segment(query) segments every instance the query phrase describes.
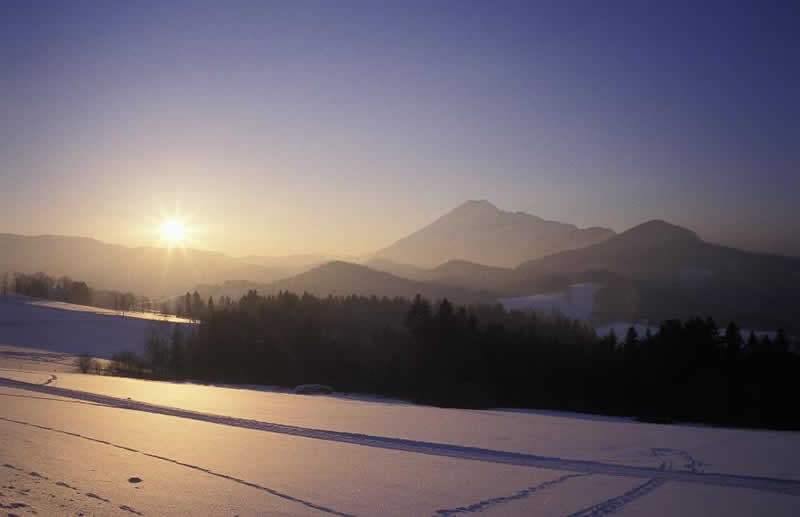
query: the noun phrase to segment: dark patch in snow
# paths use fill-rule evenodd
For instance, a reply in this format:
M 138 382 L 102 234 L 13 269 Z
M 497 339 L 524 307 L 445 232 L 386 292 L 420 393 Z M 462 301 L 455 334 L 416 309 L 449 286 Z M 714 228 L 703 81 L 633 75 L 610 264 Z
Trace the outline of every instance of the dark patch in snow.
M 136 514 L 137 515 L 143 515 L 142 513 L 126 505 L 120 505 L 119 508 L 125 511 Z
M 294 393 L 297 394 L 311 395 L 322 394 L 332 394 L 334 391 L 332 387 L 326 385 L 318 384 L 302 384 L 294 388 Z
M 9 509 L 14 509 L 27 507 L 28 505 L 24 503 L 13 502 L 7 505 L 0 503 L 0 508 Z
M 701 472 L 706 464 L 703 462 L 695 459 L 687 452 L 681 449 L 659 448 L 650 449 L 654 455 L 662 457 L 667 456 L 679 457 L 685 462 L 680 470 L 691 472 Z M 670 460 L 670 471 L 672 464 Z
M 87 495 L 85 496 L 92 498 L 108 503 L 110 502 L 109 500 L 90 492 L 85 494 Z

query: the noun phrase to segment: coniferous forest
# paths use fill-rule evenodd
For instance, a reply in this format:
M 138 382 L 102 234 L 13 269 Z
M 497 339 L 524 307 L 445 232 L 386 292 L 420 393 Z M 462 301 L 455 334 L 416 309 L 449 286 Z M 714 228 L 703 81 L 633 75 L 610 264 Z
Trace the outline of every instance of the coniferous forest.
M 117 373 L 167 379 L 195 379 L 213 382 L 293 386 L 305 383 L 331 384 L 337 391 L 372 393 L 440 406 L 474 408 L 497 407 L 540 408 L 632 416 L 652 422 L 691 421 L 727 425 L 800 429 L 800 415 L 787 405 L 797 391 L 800 361 L 783 330 L 773 339 L 742 334 L 734 322 L 722 334 L 712 319 L 670 320 L 662 323 L 658 332 L 639 336 L 632 327 L 619 341 L 613 333 L 603 338 L 582 323 L 556 314 L 543 315 L 504 310 L 501 306 L 454 307 L 446 300 L 433 304 L 419 296 L 412 300 L 354 296 L 320 298 L 286 292 L 266 297 L 251 291 L 237 302 L 225 297 L 203 303 L 198 330 L 186 336 L 177 325 L 170 337 L 149 335 L 144 359 L 130 353 L 117 354 L 112 364 Z

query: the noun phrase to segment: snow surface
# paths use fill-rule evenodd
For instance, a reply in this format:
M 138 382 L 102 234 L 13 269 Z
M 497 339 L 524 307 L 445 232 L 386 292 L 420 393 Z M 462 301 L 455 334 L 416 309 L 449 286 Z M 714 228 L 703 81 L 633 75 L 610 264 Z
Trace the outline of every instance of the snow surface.
M 552 412 L 445 410 L 392 401 L 369 401 L 334 395 L 313 397 L 268 391 L 83 375 L 68 371 L 69 356 L 6 347 L 0 350 L 0 499 L 3 510 L 21 515 L 34 510 L 39 514 L 170 515 L 452 515 L 482 512 L 491 515 L 796 515 L 800 514 L 800 433 L 643 424 L 624 419 Z
M 164 318 L 151 313 L 124 312 L 124 316 L 117 312 L 104 309 L 17 296 L 0 296 L 0 345 L 21 346 L 74 354 L 87 352 L 94 356 L 107 358 L 123 349 L 142 352 L 147 332 L 153 329 L 167 336 L 176 324 L 191 328 L 196 325 L 182 318 Z
M 591 325 L 591 318 L 594 308 L 594 296 L 603 286 L 598 283 L 578 283 L 558 292 L 510 298 L 499 298 L 499 303 L 507 310 L 533 311 L 548 314 L 552 312 L 557 312 L 568 317 L 581 320 Z M 660 330 L 658 326 L 640 322 L 631 322 L 619 321 L 593 327 L 599 336 L 607 336 L 613 330 L 620 339 L 624 337 L 629 328 L 633 325 L 639 336 L 644 336 L 648 329 L 654 334 Z M 758 339 L 768 335 L 773 340 L 778 331 L 753 329 Z M 751 329 L 740 329 L 742 335 L 745 339 L 749 336 Z M 726 328 L 720 328 L 720 333 L 724 334 Z
M 544 313 L 557 312 L 572 318 L 584 320 L 589 320 L 593 310 L 595 293 L 602 288 L 602 284 L 596 283 L 580 283 L 571 285 L 565 289 L 554 293 L 499 299 L 500 303 L 508 310 L 531 310 Z

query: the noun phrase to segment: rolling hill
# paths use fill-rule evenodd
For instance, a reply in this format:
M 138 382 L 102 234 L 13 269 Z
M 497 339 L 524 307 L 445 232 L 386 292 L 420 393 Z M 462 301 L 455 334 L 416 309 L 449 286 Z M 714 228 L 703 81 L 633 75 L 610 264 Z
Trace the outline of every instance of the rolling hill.
M 747 252 L 705 242 L 690 230 L 657 220 L 644 223 L 600 243 L 581 249 L 566 251 L 521 264 L 516 270 L 516 291 L 527 294 L 540 291 L 542 285 L 559 283 L 555 279 L 564 281 L 600 279 L 607 287 L 597 294 L 598 310 L 605 318 L 646 319 L 657 321 L 670 317 L 711 316 L 724 323 L 730 320 L 763 328 L 798 328 L 796 308 L 800 295 L 800 258 Z
M 345 296 L 353 294 L 364 296 L 397 297 L 411 298 L 419 294 L 433 300 L 443 298 L 447 298 L 458 303 L 467 304 L 482 302 L 493 302 L 496 298 L 495 294 L 435 283 L 411 280 L 356 264 L 339 261 L 333 261 L 292 277 L 261 286 L 260 291 L 271 293 L 286 290 L 298 293 L 306 292 L 319 296 Z

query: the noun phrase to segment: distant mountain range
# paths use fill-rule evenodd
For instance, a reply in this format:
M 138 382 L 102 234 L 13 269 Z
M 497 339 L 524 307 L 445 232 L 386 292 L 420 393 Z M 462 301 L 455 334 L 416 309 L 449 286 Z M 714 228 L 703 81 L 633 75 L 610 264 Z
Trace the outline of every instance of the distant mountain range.
M 478 201 L 467 201 L 430 224 L 374 254 L 373 258 L 428 268 L 453 260 L 457 260 L 502 267 L 515 267 L 523 262 L 561 251 L 589 246 L 615 235 L 613 230 L 597 227 L 581 229 L 573 225 L 550 221 L 526 213 L 502 211 L 487 201 Z
M 454 285 L 446 285 L 436 282 L 412 280 L 384 272 L 378 271 L 362 265 L 338 261 L 333 261 L 295 276 L 260 286 L 259 292 L 272 293 L 288 290 L 299 294 L 305 292 L 324 297 L 329 295 L 346 296 L 353 294 L 362 296 L 395 297 L 412 298 L 418 294 L 433 300 L 447 298 L 461 304 L 490 303 L 496 301 L 496 293 L 482 292 Z
M 66 275 L 76 279 L 87 281 L 92 287 L 131 291 L 137 294 L 155 297 L 180 293 L 199 283 L 217 283 L 232 279 L 245 279 L 261 282 L 268 282 L 294 275 L 311 267 L 307 262 L 293 263 L 291 257 L 284 260 L 275 259 L 271 265 L 260 265 L 215 252 L 191 249 L 142 247 L 134 248 L 110 244 L 88 238 L 56 236 L 24 236 L 9 234 L 0 234 L 0 272 L 22 272 L 31 273 L 40 271 L 57 276 Z
M 105 243 L 91 238 L 56 236 L 27 236 L 0 233 L 0 272 L 45 272 L 55 276 L 66 275 L 86 281 L 94 287 L 122 290 L 155 297 L 180 293 L 199 284 L 218 284 L 230 280 L 244 280 L 257 283 L 267 283 L 292 276 L 337 258 L 329 255 L 310 254 L 281 257 L 252 256 L 236 258 L 221 253 L 194 249 L 141 247 L 133 248 Z M 543 254 L 589 244 L 613 234 L 612 230 L 596 229 L 580 230 L 574 226 L 547 221 L 527 214 L 504 212 L 485 201 L 468 201 L 430 225 L 373 255 L 370 265 L 386 263 L 374 269 L 396 273 L 405 279 L 478 289 L 491 289 L 496 285 L 491 276 L 474 277 L 466 262 L 516 264 Z M 441 267 L 442 271 L 429 273 L 417 266 L 396 266 L 407 270 L 397 272 L 391 264 L 404 264 L 409 256 L 417 258 L 409 262 Z M 449 265 L 444 264 L 455 259 L 460 261 Z
M 761 328 L 790 328 L 800 330 L 800 258 L 748 252 L 705 242 L 690 230 L 655 219 L 590 246 L 564 251 L 524 262 L 515 268 L 501 268 L 455 260 L 430 269 L 378 259 L 367 262 L 372 267 L 417 280 L 492 292 L 500 296 L 514 297 L 561 290 L 577 283 L 594 282 L 602 286 L 595 296 L 594 319 L 599 322 L 648 320 L 658 322 L 666 318 L 686 318 L 699 315 L 716 317 L 722 323 L 733 321 Z
M 491 266 L 460 260 L 451 260 L 435 267 L 428 269 L 408 264 L 395 263 L 386 259 L 372 259 L 364 264 L 373 269 L 422 282 L 434 282 L 442 285 L 462 287 L 468 289 L 500 292 L 507 290 L 507 286 L 515 280 L 516 274 L 515 269 Z
M 800 330 L 800 258 L 753 253 L 707 243 L 690 230 L 661 221 L 650 221 L 618 234 L 603 228 L 582 229 L 525 214 L 505 212 L 484 201 L 469 201 L 422 229 L 369 257 L 363 265 L 333 260 L 322 255 L 235 258 L 219 253 L 196 250 L 122 247 L 84 238 L 50 236 L 30 237 L 0 233 L 0 272 L 45 272 L 52 275 L 68 275 L 99 288 L 114 288 L 151 296 L 172 295 L 199 287 L 204 294 L 237 296 L 253 288 L 263 292 L 291 291 L 312 293 L 320 296 L 349 294 L 410 297 L 418 293 L 432 299 L 446 297 L 459 303 L 495 302 L 499 298 L 558 291 L 578 282 L 596 282 L 603 287 L 596 292 L 593 318 L 597 321 L 661 320 L 665 318 L 710 315 L 724 323 L 730 320 L 761 328 L 783 327 Z

